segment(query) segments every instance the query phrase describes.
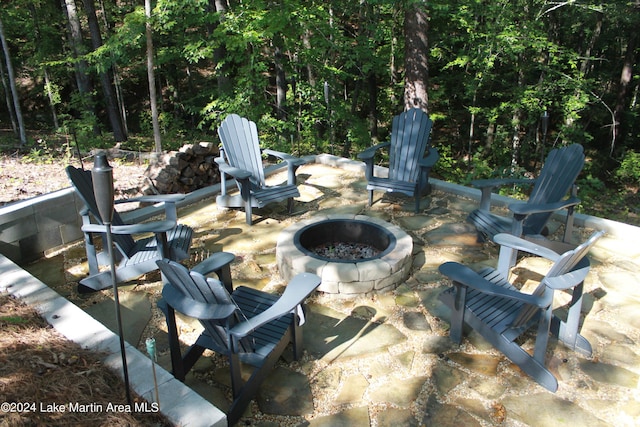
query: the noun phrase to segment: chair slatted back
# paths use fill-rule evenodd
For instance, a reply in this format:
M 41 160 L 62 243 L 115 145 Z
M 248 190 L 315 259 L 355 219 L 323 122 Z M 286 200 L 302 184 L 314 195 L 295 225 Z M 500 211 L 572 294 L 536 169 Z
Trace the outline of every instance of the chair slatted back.
M 258 134 L 256 123 L 236 114 L 229 114 L 218 128 L 218 133 L 222 143 L 224 154 L 228 162 L 231 166 L 252 172 L 251 183 L 259 188 L 265 186 L 265 179 Z
M 423 158 L 428 147 L 432 121 L 423 110 L 416 108 L 412 108 L 401 114 L 394 117 L 392 124 L 391 142 L 389 152 L 389 178 L 396 180 L 407 182 L 417 182 L 419 174 L 419 170 L 418 161 Z
M 580 269 L 589 269 L 590 264 L 586 255 L 600 237 L 604 235 L 604 231 L 593 232 L 590 238 L 575 248 L 564 253 L 556 260 L 538 286 L 533 292 L 534 295 L 540 296 L 547 292 L 553 292 L 553 287 L 549 287 L 549 279 L 569 275 Z M 526 324 L 537 312 L 538 308 L 533 306 L 525 305 L 512 323 L 512 327 Z M 574 286 L 580 284 L 575 282 Z
M 213 305 L 220 304 L 227 305 L 231 304 L 236 306 L 236 310 L 229 318 L 217 320 L 199 320 L 221 353 L 228 353 L 231 347 L 228 334 L 229 329 L 244 319 L 233 298 L 227 291 L 224 286 L 219 280 L 207 278 L 198 272 L 191 272 L 184 266 L 177 262 L 165 259 L 157 261 L 159 267 L 168 283 L 187 297 L 196 301 Z M 251 352 L 253 348 L 252 339 L 243 339 L 239 344 L 240 352 Z
M 559 202 L 568 194 L 574 184 L 584 165 L 585 157 L 583 151 L 583 147 L 579 144 L 572 144 L 572 145 L 552 150 L 548 155 L 538 178 L 532 190 L 528 203 L 534 204 Z M 531 214 L 524 222 L 524 229 L 531 234 L 540 234 L 553 212 Z
M 77 193 L 91 214 L 99 224 L 103 224 L 102 220 L 100 216 L 94 192 L 91 171 L 77 168 L 73 166 L 67 166 L 65 169 L 68 176 Z M 119 251 L 126 256 L 131 256 L 135 245 L 135 241 L 131 235 L 125 234 L 113 234 L 112 238 Z M 112 225 L 117 226 L 126 224 L 115 209 L 112 221 Z

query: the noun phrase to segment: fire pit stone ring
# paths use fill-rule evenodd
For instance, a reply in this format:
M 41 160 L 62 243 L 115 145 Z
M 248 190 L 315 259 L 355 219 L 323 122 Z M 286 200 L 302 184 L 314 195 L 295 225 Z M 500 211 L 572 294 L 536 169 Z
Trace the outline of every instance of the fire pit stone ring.
M 282 231 L 278 237 L 276 248 L 276 260 L 281 277 L 287 282 L 298 273 L 308 272 L 316 274 L 322 278 L 322 282 L 318 290 L 330 294 L 338 294 L 344 296 L 381 293 L 393 290 L 408 277 L 412 263 L 413 240 L 401 228 L 380 219 L 362 215 L 320 214 L 308 219 L 300 221 Z M 337 236 L 349 243 L 366 243 L 376 248 L 379 253 L 372 257 L 360 259 L 340 259 L 328 258 L 315 254 L 309 246 L 328 242 Z

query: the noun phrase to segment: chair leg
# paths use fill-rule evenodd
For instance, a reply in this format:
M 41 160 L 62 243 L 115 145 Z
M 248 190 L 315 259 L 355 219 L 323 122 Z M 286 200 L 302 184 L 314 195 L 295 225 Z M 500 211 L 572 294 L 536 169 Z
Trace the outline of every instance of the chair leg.
M 231 273 L 230 266 L 231 265 L 227 264 L 220 269 L 215 271 L 218 278 L 223 284 L 228 292 L 231 293 L 233 292 L 232 278 Z
M 368 206 L 371 207 L 373 202 L 373 190 L 370 190 L 368 196 Z
M 455 287 L 454 300 L 452 308 L 451 320 L 450 335 L 451 340 L 459 344 L 460 344 L 462 340 L 464 320 L 466 297 L 467 288 L 465 286 L 461 286 L 454 283 Z
M 246 222 L 248 225 L 252 225 L 252 209 L 251 202 L 249 199 L 249 201 L 245 203 L 245 210 L 246 218 Z
M 158 303 L 159 308 L 164 312 L 167 325 L 172 368 L 172 372 L 175 378 L 181 381 L 184 381 L 186 373 L 183 366 L 178 335 L 174 309 L 163 300 Z
M 300 320 L 297 314 L 294 314 L 293 322 L 291 326 L 290 325 L 292 337 L 293 356 L 294 360 L 299 360 L 303 353 L 303 333 L 302 329 L 299 325 Z

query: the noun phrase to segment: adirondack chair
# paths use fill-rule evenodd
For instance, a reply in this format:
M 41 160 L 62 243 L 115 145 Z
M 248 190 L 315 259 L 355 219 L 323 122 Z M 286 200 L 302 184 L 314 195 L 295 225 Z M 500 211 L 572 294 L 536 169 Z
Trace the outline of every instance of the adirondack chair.
M 589 250 L 605 232 L 601 231 L 595 233 L 584 243 L 562 254 L 524 239 L 508 234 L 497 234 L 494 240 L 502 246 L 500 256 L 510 257 L 510 251 L 503 252 L 502 247 L 526 252 L 549 259 L 553 264 L 532 294 L 521 292 L 508 281 L 508 270 L 485 268 L 477 272 L 466 266 L 453 262 L 444 263 L 439 268 L 440 272 L 451 280 L 454 286 L 440 294 L 440 298 L 452 311 L 450 337 L 456 343 L 461 343 L 464 324 L 469 325 L 542 386 L 554 393 L 558 387 L 557 380 L 545 365 L 545 357 L 550 334 L 570 348 L 586 356 L 591 356 L 592 349 L 590 343 L 578 333 L 583 294 L 583 282 L 589 272 L 590 264 L 586 256 Z M 565 322 L 553 314 L 553 304 L 555 290 L 563 290 L 572 293 Z M 535 328 L 535 346 L 533 356 L 519 344 L 518 338 L 528 331 Z
M 302 307 L 304 300 L 319 286 L 321 278 L 313 274 L 303 273 L 293 277 L 281 297 L 247 287 L 241 286 L 233 290 L 230 285 L 223 285 L 220 281 L 206 277 L 206 267 L 190 271 L 179 263 L 168 260 L 162 260 L 157 262 L 166 279 L 159 306 L 166 316 L 173 373 L 176 378 L 182 381 L 205 349 L 210 349 L 226 357 L 229 363 L 233 400 L 227 413 L 228 424 L 233 425 L 238 421 L 260 386 L 288 345 L 292 343 L 293 355 L 296 360 L 302 355 L 302 325 L 304 318 Z M 181 352 L 175 316 L 175 311 L 199 320 L 205 330 L 183 356 Z M 253 367 L 250 378 L 243 384 L 240 362 Z
M 256 123 L 235 114 L 229 114 L 217 130 L 222 143 L 219 157 L 215 159 L 221 173 L 221 193 L 216 199 L 217 206 L 225 208 L 234 207 L 244 207 L 246 215 L 247 224 L 252 225 L 252 207 L 262 208 L 270 203 L 288 199 L 288 212 L 291 213 L 293 205 L 293 198 L 299 196 L 296 180 L 296 171 L 299 166 L 305 163 L 302 159 L 274 150 L 260 148 Z M 287 185 L 267 186 L 265 182 L 265 175 L 262 160 L 263 153 L 283 160 L 287 164 L 288 174 Z M 227 175 L 235 179 L 239 191 L 238 195 L 228 195 L 226 187 Z
M 125 282 L 157 269 L 156 260 L 166 257 L 176 260 L 188 259 L 193 230 L 186 225 L 177 225 L 177 212 L 175 204 L 185 197 L 181 195 L 159 195 L 157 196 L 148 196 L 116 201 L 116 203 L 135 202 L 164 203 L 165 211 L 165 220 L 138 224 L 125 224 L 116 210 L 112 222 L 112 230 L 117 262 L 116 279 L 118 283 Z M 79 292 L 91 292 L 111 287 L 111 276 L 109 270 L 100 271 L 100 266 L 109 265 L 110 261 L 106 251 L 97 252 L 95 241 L 97 236 L 102 236 L 102 241 L 106 242 L 104 225 L 101 221 L 93 189 L 91 171 L 68 166 L 66 172 L 79 197 L 83 201 L 85 206 L 80 212 L 82 218 L 85 246 L 89 268 L 89 276 L 81 280 L 78 287 Z M 153 232 L 152 237 L 143 237 L 135 241 L 133 235 L 143 236 Z
M 552 150 L 548 155 L 538 178 L 534 179 L 493 179 L 472 181 L 472 185 L 481 189 L 481 199 L 479 207 L 468 216 L 467 220 L 476 226 L 478 233 L 478 241 L 484 241 L 486 237 L 491 238 L 500 233 L 509 233 L 516 236 L 532 236 L 539 239 L 547 233 L 546 225 L 554 212 L 567 209 L 562 242 L 570 244 L 573 226 L 574 208 L 581 201 L 577 197 L 577 189 L 575 182 L 583 167 L 585 158 L 582 147 L 579 143 L 561 148 Z M 512 203 L 508 207 L 513 216 L 508 218 L 491 213 L 491 193 L 494 188 L 514 184 L 534 184 L 528 201 Z M 570 196 L 565 198 L 569 192 Z
M 371 147 L 357 155 L 365 164 L 365 177 L 367 181 L 367 189 L 369 193 L 369 207 L 373 202 L 373 192 L 377 190 L 392 193 L 398 192 L 415 198 L 415 213 L 419 212 L 421 197 L 428 188 L 428 181 L 430 170 L 440 157 L 437 150 L 431 147 L 429 143 L 432 121 L 422 109 L 413 108 L 393 118 L 391 136 L 390 140 Z M 374 176 L 374 157 L 377 151 L 389 147 L 389 160 L 388 177 Z

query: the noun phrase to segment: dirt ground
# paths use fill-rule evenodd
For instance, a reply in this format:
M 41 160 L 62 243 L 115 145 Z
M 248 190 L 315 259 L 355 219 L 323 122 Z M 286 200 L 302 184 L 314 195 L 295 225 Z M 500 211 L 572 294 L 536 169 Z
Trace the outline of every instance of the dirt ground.
M 16 157 L 3 155 L 0 159 L 0 206 L 69 187 L 70 183 L 64 169 L 67 165 L 62 160 L 49 163 L 25 163 L 25 159 Z M 117 198 L 135 195 L 145 182 L 144 172 L 148 166 L 144 163 L 130 162 L 110 161 L 114 175 L 114 185 Z M 93 166 L 91 161 L 84 163 L 83 167 L 88 170 Z M 80 167 L 80 162 L 74 159 L 72 166 Z

